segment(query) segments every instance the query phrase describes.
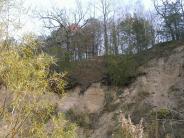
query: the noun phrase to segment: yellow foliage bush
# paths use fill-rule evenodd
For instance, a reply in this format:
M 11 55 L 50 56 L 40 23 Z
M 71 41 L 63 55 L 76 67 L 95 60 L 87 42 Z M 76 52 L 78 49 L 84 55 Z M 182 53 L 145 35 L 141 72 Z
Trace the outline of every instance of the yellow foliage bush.
M 71 138 L 75 138 L 75 125 L 65 120 L 65 119 L 62 115 L 58 115 L 55 110 L 55 104 L 44 98 L 43 97 L 53 91 L 49 81 L 54 79 L 57 84 L 57 89 L 59 94 L 63 94 L 64 82 L 62 79 L 63 74 L 54 73 L 52 74 L 49 73 L 49 67 L 56 62 L 55 61 L 54 58 L 38 50 L 39 43 L 31 37 L 26 37 L 22 44 L 17 47 L 10 46 L 7 48 L 0 47 L 0 78 L 7 87 L 7 94 L 11 97 L 11 101 L 9 105 L 4 104 L 4 106 L 0 108 L 0 124 L 6 124 L 6 130 L 2 135 L 0 132 L 0 137 L 37 137 L 42 138 L 50 137 Z

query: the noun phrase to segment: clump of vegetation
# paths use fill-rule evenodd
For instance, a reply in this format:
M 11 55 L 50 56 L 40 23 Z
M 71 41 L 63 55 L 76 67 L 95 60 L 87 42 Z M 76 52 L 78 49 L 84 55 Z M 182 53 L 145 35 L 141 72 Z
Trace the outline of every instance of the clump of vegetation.
M 2 108 L 0 108 L 0 112 L 1 118 L 0 122 L 7 125 L 6 131 L 1 134 L 0 132 L 0 137 L 51 137 L 56 138 L 60 137 L 67 138 L 71 138 L 75 137 L 76 133 L 75 134 L 76 127 L 75 125 L 65 120 L 64 116 L 56 113 L 55 107 L 55 103 L 43 97 L 53 91 L 53 85 L 50 84 L 50 80 L 54 80 L 57 85 L 55 92 L 63 94 L 64 82 L 62 79 L 62 74 L 55 74 L 57 73 L 50 74 L 49 69 L 50 66 L 55 63 L 55 59 L 39 50 L 39 43 L 32 37 L 25 37 L 23 43 L 18 47 L 10 46 L 7 48 L 0 47 L 0 80 L 2 80 L 4 85 L 6 85 L 7 91 L 11 92 L 6 94 L 11 95 L 11 101 L 8 102 L 11 104 L 3 104 Z
M 110 79 L 114 85 L 121 86 L 127 85 L 131 83 L 133 79 L 137 76 L 138 72 L 137 74 L 138 63 L 137 65 L 136 61 L 132 55 L 124 55 L 122 56 L 111 56 L 107 57 L 107 73 Z
M 172 115 L 171 111 L 165 108 L 162 108 L 158 110 L 152 112 L 152 116 L 158 117 L 156 118 L 158 119 L 165 119 L 173 117 L 172 116 Z
M 62 81 L 64 77 L 64 74 L 61 74 L 54 72 L 52 75 L 51 79 L 50 77 L 48 81 L 50 90 L 51 91 L 57 94 L 62 95 L 64 94 L 64 88 L 65 86 L 64 81 Z
M 115 108 L 116 110 L 119 105 L 119 103 L 115 103 L 116 98 L 117 100 L 117 95 L 114 91 L 110 90 L 107 90 L 105 93 L 105 106 L 103 111 L 106 111 L 111 112 L 115 110 Z
M 151 94 L 149 92 L 145 91 L 139 91 L 138 94 L 139 97 L 144 98 L 149 96 Z
M 163 119 L 161 118 L 166 118 L 170 116 L 171 116 L 171 112 L 167 109 L 161 109 L 156 113 L 158 114 L 158 118 Z
M 70 120 L 75 123 L 79 126 L 85 128 L 90 128 L 91 124 L 90 115 L 87 113 L 79 113 L 74 110 L 75 109 L 70 109 L 70 110 L 66 112 L 66 117 Z
M 119 129 L 113 133 L 113 138 L 125 138 L 123 137 L 128 138 L 143 138 L 144 134 L 143 125 L 142 126 L 143 121 L 142 119 L 138 125 L 134 125 L 131 120 L 129 115 L 128 119 L 127 120 L 123 114 L 121 114 L 121 123 Z

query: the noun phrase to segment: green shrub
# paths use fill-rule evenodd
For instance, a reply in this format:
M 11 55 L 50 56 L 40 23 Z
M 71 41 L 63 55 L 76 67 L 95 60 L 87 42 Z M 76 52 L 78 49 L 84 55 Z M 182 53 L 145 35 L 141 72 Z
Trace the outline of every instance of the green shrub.
M 158 119 L 168 119 L 169 117 L 169 120 L 172 116 L 172 115 L 171 111 L 165 108 L 162 108 L 156 111 L 154 111 L 152 112 L 152 116 L 155 117 L 157 116 Z
M 127 85 L 132 82 L 132 80 L 136 77 L 137 73 L 137 69 L 138 65 L 137 65 L 136 61 L 132 55 L 124 55 L 122 56 L 111 56 L 107 57 L 107 73 L 110 78 L 110 79 L 114 85 L 123 86 L 123 85 Z

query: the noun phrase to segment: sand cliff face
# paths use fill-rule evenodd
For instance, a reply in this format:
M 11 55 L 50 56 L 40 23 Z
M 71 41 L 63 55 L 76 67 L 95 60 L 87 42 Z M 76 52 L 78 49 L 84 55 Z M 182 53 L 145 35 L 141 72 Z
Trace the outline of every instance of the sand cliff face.
M 152 59 L 146 64 L 139 69 L 142 73 L 143 71 L 145 75 L 138 77 L 134 83 L 127 87 L 121 88 L 108 88 L 108 86 L 102 86 L 98 83 L 93 84 L 85 91 L 84 95 L 80 95 L 80 88 L 76 88 L 70 91 L 67 96 L 62 99 L 58 104 L 58 111 L 66 111 L 72 108 L 81 112 L 95 113 L 102 114 L 98 118 L 95 124 L 97 126 L 93 130 L 89 131 L 91 138 L 103 138 L 112 137 L 112 133 L 113 129 L 116 125 L 114 119 L 115 114 L 120 111 L 125 111 L 132 115 L 132 119 L 133 117 L 136 123 L 141 117 L 149 118 L 150 114 L 155 110 L 166 109 L 176 112 L 173 116 L 177 116 L 178 111 L 178 119 L 184 119 L 182 112 L 184 109 L 184 49 L 184 45 L 176 48 L 172 51 L 170 55 Z M 121 91 L 120 95 L 113 96 L 113 99 L 110 104 L 115 105 L 111 111 L 106 111 L 106 103 L 107 105 L 106 96 L 108 90 L 111 93 L 117 93 L 117 91 Z M 180 136 L 184 133 L 182 129 L 178 128 L 177 122 L 173 122 L 174 127 L 172 131 L 174 136 Z M 166 130 L 159 135 L 166 136 L 168 132 L 170 135 L 170 129 Z M 184 123 L 179 125 L 184 126 Z
M 154 58 L 144 65 L 139 68 L 140 72 L 143 72 L 145 75 L 140 76 L 131 84 L 127 87 L 120 88 L 107 86 L 103 86 L 99 83 L 95 83 L 90 86 L 81 96 L 80 91 L 81 87 L 77 87 L 67 92 L 65 96 L 61 100 L 54 94 L 51 96 L 45 96 L 45 98 L 48 98 L 51 102 L 56 103 L 58 112 L 66 112 L 71 109 L 77 111 L 79 115 L 81 113 L 94 114 L 93 128 L 88 128 L 87 133 L 85 128 L 79 128 L 79 137 L 82 138 L 90 137 L 91 138 L 111 138 L 113 134 L 114 129 L 116 128 L 117 124 L 115 117 L 118 117 L 118 113 L 121 111 L 125 113 L 130 114 L 134 122 L 138 123 L 142 116 L 145 120 L 145 122 L 149 121 L 151 117 L 151 113 L 154 111 L 158 111 L 163 108 L 167 110 L 173 114 L 163 122 L 160 122 L 161 125 L 159 133 L 159 137 L 165 137 L 168 135 L 179 138 L 184 136 L 184 121 L 179 122 L 178 120 L 184 120 L 184 46 L 177 46 L 168 56 L 162 56 L 158 58 Z M 2 106 L 7 93 L 5 90 L 0 90 L 0 106 Z M 1 126 L 0 132 L 5 130 L 6 125 Z M 154 136 L 148 135 L 149 138 L 156 137 Z M 149 123 L 145 123 L 145 127 L 147 127 Z M 173 119 L 171 122 L 171 118 Z
M 74 89 L 67 93 L 67 95 L 62 98 L 62 99 L 58 104 L 58 110 L 61 112 L 65 112 L 70 109 L 75 109 L 79 111 L 77 112 L 82 112 L 95 113 L 101 110 L 102 110 L 103 107 L 105 103 L 105 94 L 101 86 L 100 87 L 100 83 L 95 83 L 97 84 L 92 84 L 85 92 L 84 94 L 80 94 L 80 88 L 78 87 L 74 88 Z

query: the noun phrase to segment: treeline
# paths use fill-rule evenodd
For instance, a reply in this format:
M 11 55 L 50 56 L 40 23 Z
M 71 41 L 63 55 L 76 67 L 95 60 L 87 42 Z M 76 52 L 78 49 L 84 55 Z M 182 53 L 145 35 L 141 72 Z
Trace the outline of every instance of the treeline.
M 144 11 L 142 6 L 136 7 L 138 12 L 132 11 L 119 12 L 114 9 L 112 11 L 110 0 L 101 0 L 97 5 L 100 10 L 101 18 L 96 18 L 95 14 L 86 19 L 86 14 L 78 1 L 77 7 L 75 13 L 71 14 L 73 20 L 70 19 L 65 10 L 55 10 L 46 14 L 40 16 L 43 20 L 47 28 L 53 30 L 50 36 L 46 38 L 46 50 L 50 53 L 56 55 L 56 53 L 58 58 L 62 57 L 66 61 L 79 61 L 83 59 L 89 59 L 97 56 L 106 55 L 117 55 L 127 53 L 129 54 L 134 53 L 139 53 L 152 47 L 157 43 L 175 40 L 179 40 L 183 39 L 184 35 L 184 13 L 182 0 L 164 0 L 160 1 L 154 0 L 154 11 L 140 12 L 139 11 Z

